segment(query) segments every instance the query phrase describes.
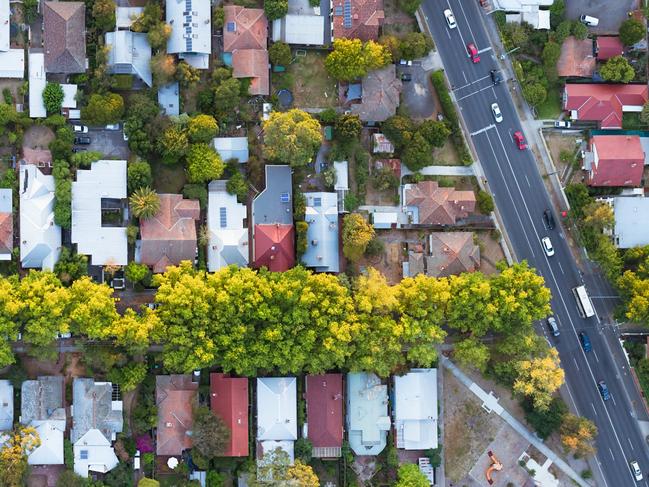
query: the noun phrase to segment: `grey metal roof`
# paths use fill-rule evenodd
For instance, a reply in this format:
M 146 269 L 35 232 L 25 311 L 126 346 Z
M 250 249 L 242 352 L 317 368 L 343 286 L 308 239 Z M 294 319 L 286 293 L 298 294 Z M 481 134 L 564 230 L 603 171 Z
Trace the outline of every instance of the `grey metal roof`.
M 13 387 L 8 380 L 0 380 L 0 431 L 11 430 L 13 426 L 14 412 Z
M 66 415 L 64 407 L 64 380 L 62 376 L 42 376 L 35 380 L 23 381 L 21 388 L 21 423 L 26 425 L 33 421 L 56 420 L 65 420 Z
M 149 86 L 152 86 L 152 75 L 150 67 L 151 53 L 151 48 L 146 33 L 140 33 L 124 30 L 120 30 L 115 32 L 109 32 L 105 34 L 106 45 L 111 47 L 108 58 L 108 62 L 109 72 L 113 74 L 130 74 L 138 76 L 141 80 Z
M 615 242 L 618 247 L 623 249 L 641 246 L 649 245 L 649 198 L 641 197 L 616 197 L 614 200 L 614 215 L 615 219 L 614 234 Z
M 243 163 L 247 162 L 249 157 L 248 138 L 246 137 L 217 137 L 213 139 L 214 147 L 221 157 L 223 161 L 226 161 L 233 158 L 238 160 L 238 162 Z
M 307 201 L 305 220 L 308 224 L 307 237 L 307 249 L 302 258 L 304 266 L 313 268 L 318 272 L 339 272 L 339 237 L 338 214 L 338 197 L 337 193 L 318 192 L 305 194 Z
M 113 409 L 112 393 L 113 389 L 112 384 L 108 382 L 102 382 L 96 383 L 92 378 L 75 378 L 73 384 L 73 405 L 74 409 L 72 429 L 70 435 L 71 443 L 75 443 L 91 429 L 97 429 L 104 435 L 109 442 L 113 440 L 114 434 L 122 431 L 123 425 L 123 417 L 121 409 L 121 401 L 119 401 L 119 409 Z
M 284 165 L 265 165 L 266 187 L 255 199 L 253 203 L 253 222 L 255 225 L 260 224 L 293 224 L 292 187 L 292 176 L 290 166 Z
M 175 116 L 179 115 L 179 82 L 174 82 L 163 86 L 158 89 L 158 103 L 165 113 L 170 116 Z

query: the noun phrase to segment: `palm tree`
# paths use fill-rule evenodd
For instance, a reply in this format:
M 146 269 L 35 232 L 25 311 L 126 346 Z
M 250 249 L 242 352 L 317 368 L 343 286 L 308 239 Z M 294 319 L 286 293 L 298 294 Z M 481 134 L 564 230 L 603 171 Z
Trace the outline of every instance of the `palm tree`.
M 147 186 L 139 188 L 131 195 L 129 200 L 132 212 L 136 218 L 147 219 L 151 218 L 159 211 L 160 205 L 160 200 L 155 190 L 154 190 Z

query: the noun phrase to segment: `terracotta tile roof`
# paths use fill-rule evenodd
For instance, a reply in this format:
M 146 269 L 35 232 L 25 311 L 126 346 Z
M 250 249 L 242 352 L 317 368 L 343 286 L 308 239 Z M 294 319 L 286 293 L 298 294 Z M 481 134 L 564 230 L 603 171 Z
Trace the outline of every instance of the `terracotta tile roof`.
M 141 250 L 140 259 L 141 263 L 152 266 L 155 273 L 165 272 L 167 265 L 177 265 L 183 260 L 193 261 L 195 257 L 197 236 L 195 221 L 200 218 L 200 209 L 198 200 L 189 200 L 183 199 L 182 195 L 174 194 L 160 194 L 160 211 L 152 218 L 140 221 L 141 243 Z
M 248 448 L 249 442 L 248 433 L 249 421 L 248 378 L 232 378 L 221 373 L 211 373 L 210 378 L 210 406 L 212 411 L 222 419 L 231 431 L 229 444 L 222 456 L 232 457 L 247 456 L 249 452 Z
M 307 375 L 306 380 L 306 397 L 307 407 L 308 437 L 314 448 L 341 447 L 343 438 L 343 397 L 342 374 L 324 374 L 322 375 Z
M 85 4 L 81 2 L 56 2 L 44 2 L 43 14 L 44 22 L 44 47 L 45 69 L 47 73 L 83 73 L 86 69 L 85 13 Z
M 379 36 L 380 27 L 383 23 L 385 16 L 383 4 L 383 0 L 333 0 L 331 5 L 333 33 L 333 39 L 348 38 L 357 38 L 364 41 L 373 40 L 377 40 Z M 348 17 L 347 24 L 345 22 L 346 12 Z
M 478 246 L 473 242 L 473 232 L 438 232 L 430 234 L 429 241 L 430 246 L 428 253 L 425 257 L 426 265 L 426 274 L 430 276 L 439 277 L 443 277 L 462 273 L 475 271 L 480 266 L 480 251 Z
M 600 60 L 606 60 L 616 56 L 624 54 L 624 47 L 618 36 L 598 36 L 596 41 L 597 59 Z
M 233 77 L 238 78 L 251 78 L 251 83 L 249 89 L 251 95 L 270 95 L 269 77 L 269 62 L 268 51 L 265 49 L 235 49 L 232 54 Z
M 436 181 L 425 181 L 417 184 L 409 185 L 406 190 L 406 206 L 413 206 L 418 208 L 418 224 L 447 225 L 455 224 L 458 219 L 463 218 L 475 210 L 475 205 L 476 201 L 474 191 L 458 191 L 453 188 L 440 188 Z
M 0 213 L 0 255 L 11 254 L 13 249 L 13 217 L 12 213 Z
M 568 77 L 566 76 L 577 77 L 591 77 L 596 67 L 596 60 L 593 54 L 593 45 L 591 39 L 577 40 L 574 36 L 569 36 L 562 45 L 561 50 L 561 55 L 557 64 L 557 69 L 559 76 Z
M 396 110 L 399 105 L 402 86 L 401 80 L 396 77 L 396 67 L 393 63 L 381 69 L 372 71 L 365 76 L 362 81 L 362 99 L 361 103 L 352 105 L 351 109 L 352 113 L 357 114 L 364 121 L 381 122 L 396 114 Z
M 192 407 L 196 399 L 198 383 L 192 381 L 192 375 L 168 375 L 156 377 L 156 405 L 158 409 L 158 417 L 156 447 L 156 454 L 162 456 L 170 456 L 181 455 L 183 451 L 192 447 L 190 432 L 193 424 L 193 418 Z
M 597 163 L 593 162 L 589 176 L 589 185 L 594 186 L 640 186 L 644 167 L 645 155 L 638 135 L 602 135 L 592 137 L 590 142 L 592 151 L 597 154 Z
M 271 271 L 278 272 L 286 271 L 295 265 L 294 234 L 294 228 L 292 224 L 257 224 L 254 228 L 255 261 L 254 266 L 258 268 L 265 266 Z
M 649 96 L 649 87 L 645 84 L 631 84 L 627 85 L 619 84 L 566 84 L 564 94 L 564 110 L 577 112 L 576 120 L 599 121 L 602 128 L 622 128 L 622 118 L 623 106 L 641 107 L 646 103 Z
M 238 49 L 258 49 L 265 50 L 267 47 L 268 29 L 268 22 L 263 9 L 246 8 L 234 5 L 228 5 L 224 7 L 225 19 L 223 38 L 223 52 L 232 52 Z

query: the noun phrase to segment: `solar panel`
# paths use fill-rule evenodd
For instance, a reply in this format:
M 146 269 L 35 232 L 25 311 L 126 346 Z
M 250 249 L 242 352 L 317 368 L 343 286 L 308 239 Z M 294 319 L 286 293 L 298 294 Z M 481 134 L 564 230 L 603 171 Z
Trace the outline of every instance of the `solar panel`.
M 226 207 L 220 207 L 220 227 L 222 228 L 226 228 L 227 224 L 227 216 Z
M 320 197 L 314 197 L 313 202 L 313 207 L 320 207 L 322 206 L 322 202 Z
M 351 12 L 352 8 L 351 4 L 351 0 L 345 0 L 344 5 L 344 27 L 347 28 L 351 28 L 352 26 L 352 21 Z
M 342 16 L 343 14 L 343 10 L 342 6 L 336 6 L 334 10 L 334 15 L 338 16 Z
M 236 26 L 235 22 L 228 22 L 227 25 L 227 31 L 230 32 L 235 32 L 236 28 Z
M 280 201 L 283 203 L 289 203 L 290 201 L 290 196 L 288 192 L 283 192 L 285 193 L 281 193 L 280 197 Z

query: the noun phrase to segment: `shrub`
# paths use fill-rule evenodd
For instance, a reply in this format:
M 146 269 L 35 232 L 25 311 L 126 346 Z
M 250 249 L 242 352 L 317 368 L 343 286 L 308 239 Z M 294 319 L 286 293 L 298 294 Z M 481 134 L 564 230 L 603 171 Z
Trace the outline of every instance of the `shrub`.
M 207 207 L 208 193 L 207 188 L 202 184 L 186 184 L 183 188 L 182 194 L 185 198 L 190 199 L 194 199 L 198 200 L 201 208 L 203 209 Z
M 42 99 L 48 114 L 60 113 L 62 104 L 64 98 L 64 94 L 63 89 L 61 85 L 57 83 L 52 83 L 48 82 L 42 94 Z
M 274 42 L 268 50 L 269 59 L 272 64 L 275 65 L 287 66 L 291 62 L 292 56 L 290 47 L 287 43 L 279 41 L 281 42 Z
M 479 190 L 476 198 L 478 207 L 483 214 L 488 214 L 492 212 L 495 207 L 492 196 L 485 191 Z
M 619 29 L 619 37 L 623 44 L 627 46 L 630 46 L 642 40 L 646 35 L 644 23 L 632 18 L 623 21 Z

